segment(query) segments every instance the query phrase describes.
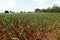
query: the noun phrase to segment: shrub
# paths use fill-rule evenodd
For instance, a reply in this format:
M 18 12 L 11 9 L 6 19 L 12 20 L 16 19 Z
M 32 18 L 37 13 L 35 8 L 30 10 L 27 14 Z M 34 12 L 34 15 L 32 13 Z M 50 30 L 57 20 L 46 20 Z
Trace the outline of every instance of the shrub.
M 5 13 L 9 13 L 9 11 L 5 10 Z

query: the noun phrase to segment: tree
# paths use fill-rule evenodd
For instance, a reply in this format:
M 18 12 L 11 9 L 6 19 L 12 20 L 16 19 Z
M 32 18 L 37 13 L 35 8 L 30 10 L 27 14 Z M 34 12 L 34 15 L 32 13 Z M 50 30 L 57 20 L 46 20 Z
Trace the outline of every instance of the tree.
M 47 10 L 45 9 L 41 9 L 41 12 L 47 12 Z
M 16 13 L 14 12 L 10 10 L 10 13 Z
M 40 11 L 40 9 L 36 8 L 35 11 L 37 13 L 41 12 Z
M 9 13 L 9 11 L 5 10 L 5 13 Z
M 53 5 L 52 9 L 54 13 L 55 12 L 60 12 L 60 7 L 56 5 Z
M 36 8 L 35 11 L 37 13 L 44 12 L 55 13 L 60 13 L 60 7 L 56 5 L 51 6 L 53 7 L 49 7 L 46 9 L 40 9 Z
M 21 10 L 20 13 L 23 13 Z
M 12 13 L 11 9 L 10 12 L 11 13 Z
M 47 10 L 47 12 L 51 13 L 51 7 L 49 7 L 45 10 Z

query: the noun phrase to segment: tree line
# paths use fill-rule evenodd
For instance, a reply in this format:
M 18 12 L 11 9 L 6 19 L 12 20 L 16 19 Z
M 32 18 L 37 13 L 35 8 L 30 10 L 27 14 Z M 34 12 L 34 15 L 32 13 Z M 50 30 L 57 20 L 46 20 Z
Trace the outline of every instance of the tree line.
M 55 13 L 60 13 L 60 7 L 56 5 L 51 6 L 53 7 L 49 7 L 46 9 L 42 9 L 36 8 L 34 12 L 39 13 L 40 12 L 44 12 Z
M 45 9 L 41 9 L 37 8 L 33 11 L 36 13 L 44 12 L 45 14 L 45 12 L 48 13 L 46 12 L 51 13 L 60 13 L 60 7 L 56 5 L 51 6 L 53 7 L 49 7 Z M 10 13 L 8 12 L 12 13 L 16 13 L 14 12 L 10 10 L 11 11 L 5 10 L 4 14 L 5 13 Z M 20 11 L 20 13 L 26 13 L 25 11 Z M 28 12 L 28 13 L 32 13 L 33 12 Z

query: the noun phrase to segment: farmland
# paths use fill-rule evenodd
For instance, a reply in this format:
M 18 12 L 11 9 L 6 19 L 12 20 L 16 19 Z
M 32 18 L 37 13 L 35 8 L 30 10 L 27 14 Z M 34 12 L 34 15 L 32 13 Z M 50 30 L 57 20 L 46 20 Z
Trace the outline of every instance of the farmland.
M 12 13 L 14 14 L 10 13 L 8 13 L 2 14 L 1 12 L 0 17 L 0 40 L 60 40 L 60 14 L 58 13 Z

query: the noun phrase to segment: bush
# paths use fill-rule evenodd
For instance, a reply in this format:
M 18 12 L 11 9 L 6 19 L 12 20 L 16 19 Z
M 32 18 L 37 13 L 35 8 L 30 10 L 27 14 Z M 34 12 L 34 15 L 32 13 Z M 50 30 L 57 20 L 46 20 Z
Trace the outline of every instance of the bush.
M 5 10 L 5 13 L 9 13 L 9 11 Z

